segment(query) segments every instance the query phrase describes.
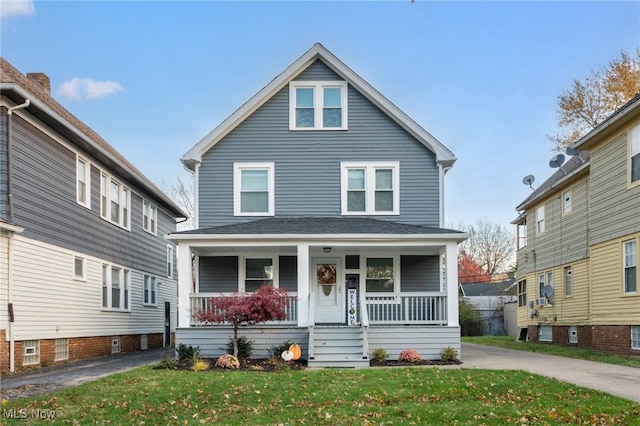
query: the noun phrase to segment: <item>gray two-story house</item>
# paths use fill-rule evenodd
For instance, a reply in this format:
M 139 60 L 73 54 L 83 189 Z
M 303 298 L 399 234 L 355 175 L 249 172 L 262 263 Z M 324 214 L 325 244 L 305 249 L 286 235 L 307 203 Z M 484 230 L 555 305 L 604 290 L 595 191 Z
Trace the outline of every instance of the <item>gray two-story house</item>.
M 165 239 L 165 235 L 175 231 L 178 218 L 186 216 L 181 209 L 108 143 L 50 96 L 50 82 L 46 75 L 39 73 L 23 75 L 4 58 L 0 58 L 0 370 L 4 372 L 115 353 L 170 345 L 176 322 L 176 302 L 175 245 Z
M 305 53 L 186 153 L 181 161 L 194 174 L 197 212 L 196 229 L 168 236 L 179 245 L 179 289 L 177 343 L 199 346 L 203 356 L 217 357 L 231 334 L 230 327 L 200 324 L 196 312 L 208 308 L 208 301 L 223 294 L 254 291 L 264 284 L 286 289 L 292 297 L 286 321 L 243 328 L 240 333 L 254 341 L 255 357 L 267 356 L 267 349 L 288 340 L 299 343 L 310 366 L 367 366 L 371 351 L 383 347 L 393 360 L 404 349 L 417 349 L 425 359 L 436 359 L 444 347 L 461 348 L 458 320 L 457 244 L 466 238 L 462 232 L 444 229 L 444 176 L 457 159 L 450 151 L 319 43 Z

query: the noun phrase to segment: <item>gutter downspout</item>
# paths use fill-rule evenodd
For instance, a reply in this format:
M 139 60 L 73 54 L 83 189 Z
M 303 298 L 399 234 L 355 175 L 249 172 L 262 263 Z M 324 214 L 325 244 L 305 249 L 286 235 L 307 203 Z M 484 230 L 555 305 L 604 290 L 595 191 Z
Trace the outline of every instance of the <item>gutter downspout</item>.
M 12 137 L 11 133 L 12 127 L 12 115 L 14 110 L 28 107 L 30 104 L 30 99 L 25 99 L 25 103 L 8 108 L 7 115 L 7 193 L 9 213 L 8 218 L 9 223 L 14 224 L 13 207 L 12 181 L 11 177 L 12 173 Z M 12 273 L 12 248 L 13 234 L 9 237 L 8 248 L 8 282 L 7 284 L 8 308 L 13 309 Z M 10 346 L 10 372 L 15 372 L 15 342 L 13 328 L 14 319 L 12 314 L 8 326 Z

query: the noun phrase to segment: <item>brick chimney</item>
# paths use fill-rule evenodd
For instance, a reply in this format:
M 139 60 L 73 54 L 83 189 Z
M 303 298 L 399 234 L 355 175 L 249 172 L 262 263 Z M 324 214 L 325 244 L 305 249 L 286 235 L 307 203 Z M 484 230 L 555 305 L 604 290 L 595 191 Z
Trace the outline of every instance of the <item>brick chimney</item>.
M 50 95 L 51 94 L 50 87 L 50 80 L 48 76 L 46 74 L 42 73 L 27 73 L 26 75 L 29 80 L 38 84 L 46 93 Z

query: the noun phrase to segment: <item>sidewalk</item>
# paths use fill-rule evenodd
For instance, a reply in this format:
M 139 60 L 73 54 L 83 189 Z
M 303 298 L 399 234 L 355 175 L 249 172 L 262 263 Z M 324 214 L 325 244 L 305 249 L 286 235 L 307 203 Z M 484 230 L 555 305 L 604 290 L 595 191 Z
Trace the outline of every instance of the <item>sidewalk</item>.
M 79 361 L 57 366 L 0 377 L 0 394 L 2 399 L 11 399 L 42 394 L 62 389 L 98 379 L 109 375 L 130 370 L 140 366 L 158 362 L 163 354 L 173 356 L 174 348 L 166 348 L 137 352 L 130 352 L 94 359 Z
M 640 403 L 640 369 L 629 367 L 525 351 L 514 350 L 467 343 L 462 343 L 462 354 L 463 368 L 475 368 L 509 370 L 522 370 L 547 377 L 604 392 Z

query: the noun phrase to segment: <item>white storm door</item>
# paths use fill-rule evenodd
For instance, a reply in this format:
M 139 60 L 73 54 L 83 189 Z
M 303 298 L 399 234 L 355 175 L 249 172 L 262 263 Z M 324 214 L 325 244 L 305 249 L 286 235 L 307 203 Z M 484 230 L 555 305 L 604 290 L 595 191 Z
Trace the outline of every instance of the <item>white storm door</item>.
M 339 258 L 319 258 L 313 260 L 312 267 L 312 279 L 315 295 L 315 323 L 344 323 L 343 294 L 343 281 L 341 277 L 341 266 Z

